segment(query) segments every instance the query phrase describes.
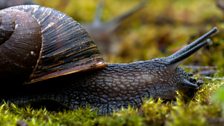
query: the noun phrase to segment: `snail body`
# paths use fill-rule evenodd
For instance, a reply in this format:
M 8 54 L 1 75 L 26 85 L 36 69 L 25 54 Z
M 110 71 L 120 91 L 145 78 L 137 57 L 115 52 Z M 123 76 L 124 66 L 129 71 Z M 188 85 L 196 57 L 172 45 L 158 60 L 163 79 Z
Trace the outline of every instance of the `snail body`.
M 191 76 L 178 66 L 179 63 L 207 44 L 210 36 L 217 31 L 216 27 L 192 43 L 173 54 L 171 56 L 144 61 L 139 61 L 131 63 L 121 64 L 111 64 L 105 63 L 96 45 L 82 26 L 71 18 L 60 12 L 50 8 L 43 7 L 36 5 L 24 5 L 9 8 L 0 11 L 0 65 L 3 65 L 0 71 L 0 79 L 9 81 L 8 88 L 4 88 L 1 92 L 2 99 L 20 105 L 32 104 L 39 103 L 43 101 L 52 101 L 57 103 L 65 108 L 72 109 L 89 105 L 93 108 L 97 108 L 100 114 L 105 114 L 130 105 L 138 107 L 142 104 L 142 100 L 149 97 L 167 99 L 174 99 L 176 95 L 177 90 L 183 91 L 187 96 L 193 94 L 198 88 L 197 82 Z M 25 17 L 31 19 L 22 22 Z M 10 87 L 17 85 L 14 90 Z M 23 30 L 19 29 L 27 24 Z

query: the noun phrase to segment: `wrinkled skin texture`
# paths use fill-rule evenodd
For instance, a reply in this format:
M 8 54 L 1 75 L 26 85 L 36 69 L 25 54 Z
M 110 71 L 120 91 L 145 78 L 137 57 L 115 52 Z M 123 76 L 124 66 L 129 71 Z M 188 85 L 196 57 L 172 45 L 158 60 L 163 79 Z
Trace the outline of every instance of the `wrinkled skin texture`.
M 100 70 L 91 71 L 79 74 L 80 75 L 72 75 L 61 78 L 47 82 L 49 86 L 47 89 L 46 83 L 37 85 L 37 87 L 33 86 L 28 86 L 25 91 L 21 91 L 24 93 L 16 94 L 19 97 L 10 97 L 6 98 L 6 100 L 15 102 L 19 105 L 29 104 L 35 101 L 36 103 L 45 100 L 50 101 L 54 101 L 58 103 L 66 108 L 71 109 L 75 109 L 81 106 L 82 107 L 89 105 L 94 108 L 98 109 L 99 113 L 102 114 L 110 113 L 119 109 L 122 107 L 126 107 L 129 105 L 136 107 L 139 107 L 144 99 L 152 97 L 155 98 L 161 98 L 170 100 L 175 98 L 177 90 L 188 91 L 189 94 L 194 94 L 195 89 L 187 87 L 182 84 L 182 79 L 193 80 L 180 68 L 175 68 L 167 67 L 167 64 L 158 60 L 150 60 L 152 61 L 137 62 L 129 64 L 112 64 L 105 68 Z M 56 83 L 60 83 L 60 85 L 56 85 Z M 44 87 L 40 88 L 42 84 Z

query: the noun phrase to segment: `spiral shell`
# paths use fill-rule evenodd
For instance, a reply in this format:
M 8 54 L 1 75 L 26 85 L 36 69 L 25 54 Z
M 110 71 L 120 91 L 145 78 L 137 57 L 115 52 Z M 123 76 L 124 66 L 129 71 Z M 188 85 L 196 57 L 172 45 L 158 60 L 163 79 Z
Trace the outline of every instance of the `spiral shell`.
M 95 43 L 89 36 L 85 29 L 77 22 L 71 18 L 60 12 L 50 8 L 43 7 L 36 5 L 21 5 L 1 10 L 0 15 L 0 19 L 2 19 L 0 23 L 0 31 L 3 30 L 0 34 L 5 41 L 0 45 L 0 66 L 4 66 L 6 64 L 10 65 L 5 69 L 0 69 L 0 75 L 6 73 L 7 78 L 11 78 L 13 71 L 16 70 L 18 74 L 14 75 L 26 80 L 26 83 L 32 83 L 49 79 L 64 75 L 70 74 L 97 68 L 105 67 L 106 65 Z M 20 64 L 25 63 L 24 67 L 19 68 L 13 68 L 17 66 L 17 59 L 22 60 Z M 9 35 L 1 35 L 1 33 L 7 32 L 6 27 L 10 27 L 9 30 L 10 31 Z M 5 49 L 3 45 L 7 46 L 11 49 L 4 51 Z M 26 74 L 26 77 L 19 75 L 17 75 L 22 73 Z M 20 16 L 20 13 L 24 14 L 26 16 Z M 30 60 L 25 59 L 26 55 Z M 10 17 L 5 17 L 5 16 L 13 15 Z M 6 54 L 11 56 L 5 57 Z M 15 56 L 20 55 L 14 59 Z M 12 58 L 14 60 L 11 62 Z M 31 60 L 30 58 L 34 58 Z
M 2 9 L 13 6 L 20 5 L 30 5 L 35 3 L 31 0 L 0 0 L 0 9 Z

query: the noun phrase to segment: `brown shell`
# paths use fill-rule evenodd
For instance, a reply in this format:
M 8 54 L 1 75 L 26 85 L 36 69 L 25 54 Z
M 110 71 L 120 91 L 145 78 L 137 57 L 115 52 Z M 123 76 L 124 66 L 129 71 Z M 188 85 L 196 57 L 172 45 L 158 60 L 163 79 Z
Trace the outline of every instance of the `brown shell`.
M 0 0 L 0 9 L 2 9 L 13 6 L 20 5 L 28 5 L 33 4 L 35 3 L 31 0 Z
M 50 8 L 43 7 L 36 5 L 23 5 L 9 8 L 9 10 L 17 10 L 25 12 L 30 15 L 30 18 L 34 18 L 38 22 L 40 26 L 42 38 L 41 43 L 41 47 L 38 59 L 28 82 L 28 83 L 32 83 L 60 76 L 87 70 L 92 69 L 105 67 L 106 65 L 104 62 L 103 58 L 98 49 L 96 45 L 82 26 L 71 18 L 60 12 Z M 35 38 L 32 39 L 35 40 Z
M 38 59 L 41 46 L 41 30 L 37 21 L 33 18 L 29 14 L 22 11 L 16 10 L 3 10 L 1 11 L 0 12 L 0 67 L 0 79 L 3 83 L 4 82 L 12 83 L 12 81 L 17 82 L 21 82 L 29 78 L 29 77 L 32 72 L 34 67 L 35 67 L 37 59 Z

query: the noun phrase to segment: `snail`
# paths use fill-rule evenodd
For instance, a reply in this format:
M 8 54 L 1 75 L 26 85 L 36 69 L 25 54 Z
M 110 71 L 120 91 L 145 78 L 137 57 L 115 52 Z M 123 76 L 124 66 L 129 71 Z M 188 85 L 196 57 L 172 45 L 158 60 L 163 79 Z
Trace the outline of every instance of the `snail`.
M 0 9 L 2 9 L 13 6 L 20 5 L 24 5 L 29 4 L 27 5 L 33 4 L 35 3 L 31 0 L 0 0 Z
M 217 32 L 217 28 L 215 27 L 190 44 L 184 47 L 170 56 L 143 61 L 138 61 L 130 63 L 111 64 L 107 63 L 103 60 L 102 56 L 95 43 L 91 38 L 82 25 L 63 13 L 53 9 L 36 5 L 22 5 L 5 9 L 0 11 L 0 75 L 1 85 L 5 87 L 0 89 L 0 98 L 7 102 L 12 102 L 20 106 L 25 106 L 28 104 L 49 103 L 58 104 L 64 108 L 69 109 L 76 109 L 80 107 L 90 106 L 91 108 L 95 109 L 101 114 L 106 114 L 118 110 L 123 107 L 130 105 L 134 107 L 140 107 L 144 98 L 160 98 L 170 100 L 175 99 L 176 91 L 181 91 L 187 96 L 191 96 L 199 87 L 196 80 L 193 77 L 178 66 L 182 61 L 210 42 L 210 37 Z

